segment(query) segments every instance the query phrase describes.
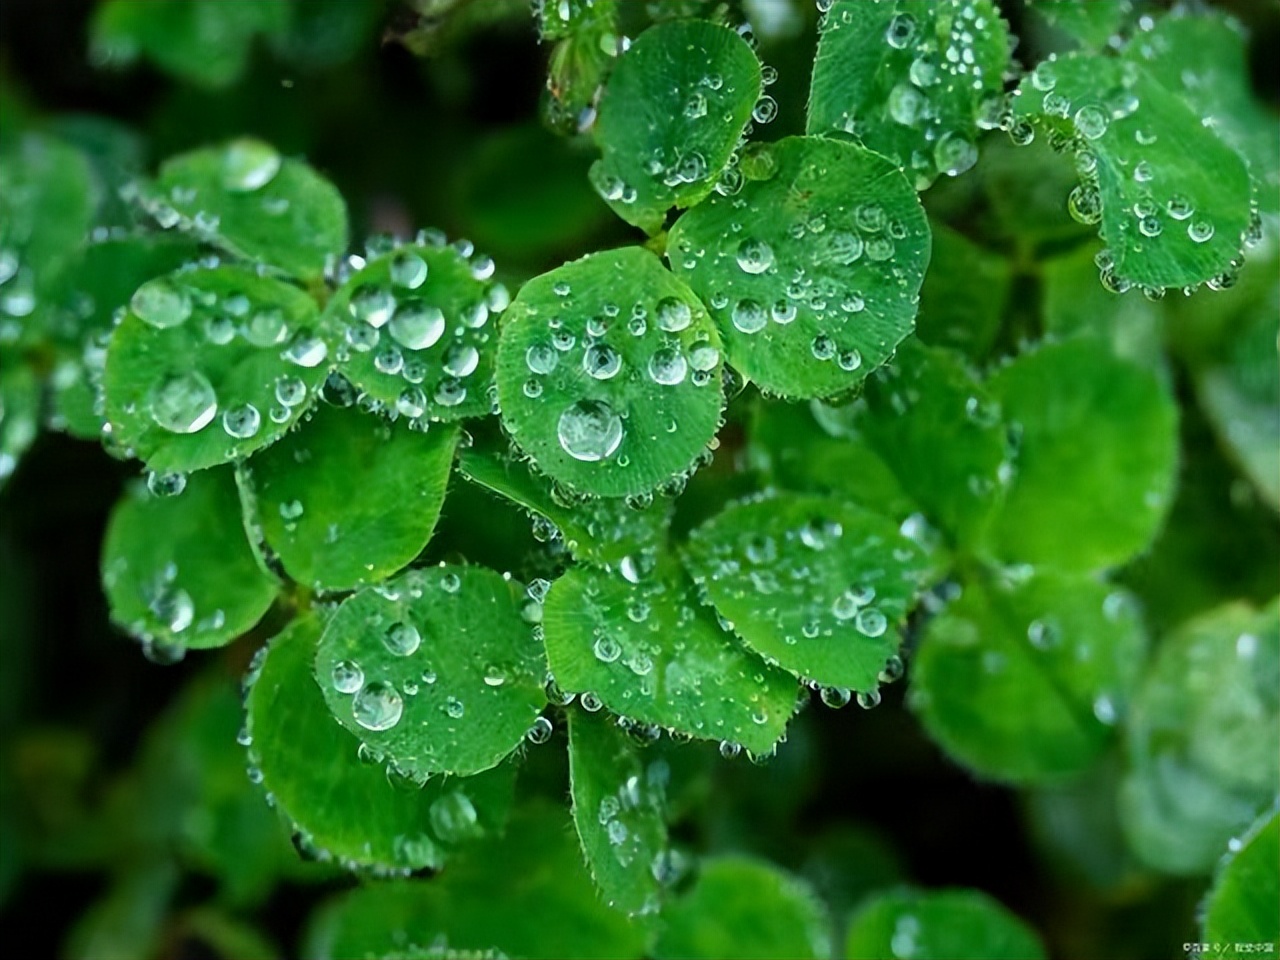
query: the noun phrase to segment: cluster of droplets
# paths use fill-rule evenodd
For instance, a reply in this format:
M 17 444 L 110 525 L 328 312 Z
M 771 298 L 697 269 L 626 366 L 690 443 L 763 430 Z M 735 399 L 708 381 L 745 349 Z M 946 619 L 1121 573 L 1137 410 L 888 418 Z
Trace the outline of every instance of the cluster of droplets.
M 521 388 L 525 396 L 535 401 L 551 386 L 555 393 L 573 389 L 584 377 L 607 386 L 607 396 L 626 395 L 625 384 L 643 384 L 645 389 L 680 387 L 687 382 L 699 388 L 711 384 L 721 360 L 718 348 L 704 335 L 693 337 L 687 332 L 695 319 L 692 305 L 677 297 L 665 296 L 652 303 L 637 300 L 628 310 L 613 302 L 600 303 L 598 312 L 588 320 L 580 338 L 558 314 L 547 318 L 544 328 L 546 336 L 526 348 L 524 359 L 528 375 Z M 612 460 L 622 467 L 630 462 L 623 448 L 630 410 L 601 397 L 583 397 L 567 404 L 557 415 L 556 436 L 560 449 L 579 462 Z M 561 309 L 572 311 L 576 306 L 571 285 L 562 279 L 551 287 Z M 666 429 L 673 434 L 680 428 L 674 417 L 668 417 Z
M 980 45 L 993 26 L 974 4 L 960 4 L 950 22 L 946 37 L 940 40 L 926 11 L 895 13 L 886 25 L 883 39 L 890 62 L 906 66 L 905 76 L 888 91 L 884 101 L 885 119 L 895 125 L 917 131 L 923 144 L 903 159 L 914 176 L 918 190 L 927 188 L 939 174 L 955 177 L 975 166 L 979 154 L 968 115 L 976 114 L 976 127 L 989 130 L 998 125 L 1003 106 L 1000 75 L 991 75 L 980 61 Z M 852 28 L 855 14 L 846 6 L 833 16 L 829 3 L 819 2 L 823 33 Z M 859 137 L 866 132 L 867 120 L 851 110 L 841 114 L 840 125 L 844 131 Z
M 621 779 L 616 788 L 601 795 L 595 811 L 595 818 L 609 845 L 612 854 L 620 866 L 628 867 L 642 856 L 652 862 L 666 853 L 665 849 L 656 852 L 651 849 L 656 824 L 661 823 L 665 813 L 666 794 L 671 772 L 665 759 L 657 758 Z M 655 879 L 664 880 L 654 873 Z
M 226 612 L 218 607 L 198 618 L 195 600 L 180 581 L 178 564 L 173 561 L 166 562 L 148 575 L 130 569 L 128 557 L 117 556 L 103 569 L 103 582 L 108 591 L 114 590 L 122 579 L 128 578 L 137 582 L 140 597 L 146 608 L 146 614 L 128 625 L 128 631 L 142 642 L 144 653 L 150 661 L 162 664 L 171 664 L 182 659 L 188 646 L 199 642 L 200 636 L 222 630 L 226 622 Z
M 430 262 L 440 263 L 447 239 L 437 230 L 421 230 L 414 244 L 401 245 L 383 237 L 371 241 L 365 257 L 350 257 L 333 272 L 336 279 L 355 283 L 346 300 L 338 362 L 351 362 L 356 355 L 364 355 L 372 369 L 369 375 L 379 380 L 379 395 L 395 395 L 384 403 L 364 396 L 365 405 L 424 427 L 435 409 L 447 411 L 480 394 L 489 399 L 488 366 L 484 361 L 496 336 L 491 319 L 507 309 L 511 297 L 504 284 L 492 280 L 496 268 L 491 257 L 477 253 L 470 241 L 458 240 L 446 247 L 466 268 L 460 279 L 454 264 L 447 264 L 445 278 L 437 285 L 429 282 Z M 453 304 L 465 288 L 467 302 Z M 359 272 L 368 268 L 369 278 L 362 281 Z

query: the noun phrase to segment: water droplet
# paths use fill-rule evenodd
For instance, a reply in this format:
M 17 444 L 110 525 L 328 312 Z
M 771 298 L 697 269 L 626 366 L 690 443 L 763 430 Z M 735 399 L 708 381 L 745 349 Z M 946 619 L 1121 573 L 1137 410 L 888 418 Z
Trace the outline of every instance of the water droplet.
M 455 790 L 441 796 L 430 805 L 428 817 L 432 830 L 440 840 L 451 844 L 461 842 L 481 836 L 483 831 L 479 824 L 478 815 L 473 803 L 465 793 Z
M 409 656 L 417 651 L 421 643 L 421 636 L 418 630 L 411 624 L 400 620 L 391 624 L 383 635 L 383 641 L 386 648 L 393 654 L 399 656 Z
M 480 358 L 478 350 L 474 346 L 464 343 L 455 343 L 450 346 L 446 352 L 443 367 L 444 371 L 450 376 L 458 378 L 466 378 L 478 368 Z
M 603 343 L 596 343 L 586 349 L 583 359 L 583 369 L 592 377 L 598 380 L 605 380 L 610 379 L 618 373 L 622 365 L 621 355 L 611 347 Z
M 1166 204 L 1166 209 L 1170 217 L 1179 221 L 1185 220 L 1193 215 L 1195 208 L 1191 201 L 1185 196 L 1181 194 L 1175 194 L 1169 198 Z
M 326 359 L 328 351 L 327 343 L 309 331 L 300 331 L 287 349 L 282 353 L 285 360 L 305 368 L 314 368 Z
M 402 304 L 388 323 L 388 332 L 395 341 L 408 350 L 421 350 L 429 348 L 438 342 L 446 328 L 446 322 L 443 312 L 438 308 L 419 299 L 415 299 Z
M 927 108 L 927 101 L 925 97 L 916 86 L 904 82 L 896 85 L 890 92 L 888 99 L 888 108 L 890 116 L 898 123 L 907 126 L 913 126 L 921 119 Z
M 382 731 L 394 727 L 399 721 L 403 712 L 403 701 L 400 695 L 390 683 L 376 681 L 361 688 L 355 695 L 352 702 L 352 709 L 355 722 L 365 729 L 373 731 Z
M 648 366 L 649 375 L 654 382 L 663 385 L 677 385 L 683 382 L 687 376 L 688 364 L 681 352 L 675 347 L 665 347 L 655 351 L 650 360 Z
M 254 405 L 246 403 L 228 409 L 223 413 L 222 420 L 223 429 L 230 436 L 236 439 L 249 439 L 256 435 L 261 425 L 261 415 Z
M 138 288 L 130 300 L 130 308 L 142 320 L 155 328 L 164 329 L 183 323 L 192 313 L 192 304 L 190 295 L 167 278 L 159 277 L 148 281 Z
M 621 646 L 616 639 L 607 635 L 598 636 L 593 645 L 593 653 L 598 660 L 604 663 L 613 663 L 620 657 L 622 651 Z
M 166 377 L 150 394 L 149 407 L 152 418 L 160 427 L 173 433 L 186 434 L 196 433 L 212 421 L 217 411 L 217 400 L 213 387 L 205 376 L 197 371 Z
M 537 745 L 545 743 L 551 738 L 553 731 L 553 725 L 551 720 L 543 716 L 538 716 L 526 734 L 526 739 L 529 743 Z
M 285 407 L 290 408 L 297 406 L 305 401 L 308 391 L 305 383 L 298 378 L 286 375 L 280 377 L 275 381 L 274 390 L 277 401 Z
M 616 452 L 622 441 L 624 430 L 621 419 L 606 402 L 593 400 L 581 400 L 568 407 L 559 418 L 557 433 L 560 445 L 565 452 L 579 461 L 590 462 L 604 460 Z
M 832 261 L 838 264 L 847 266 L 853 263 L 861 257 L 864 251 L 864 242 L 860 236 L 854 233 L 846 231 L 834 231 L 827 240 L 827 247 L 829 255 Z
M 840 687 L 821 687 L 819 693 L 821 701 L 827 706 L 834 709 L 840 709 L 847 705 L 852 699 L 852 692 L 848 688 Z
M 526 352 L 526 365 L 532 373 L 540 375 L 547 375 L 553 372 L 558 364 L 559 358 L 558 351 L 547 343 L 531 345 Z
M 934 159 L 939 170 L 946 175 L 954 177 L 972 168 L 978 159 L 978 150 L 974 143 L 960 134 L 948 133 L 940 138 L 934 148 Z
M 1086 105 L 1077 110 L 1074 119 L 1074 125 L 1077 132 L 1087 140 L 1097 140 L 1105 134 L 1109 123 L 1108 119 L 1101 109 L 1092 105 Z
M 332 684 L 336 691 L 343 694 L 353 694 L 359 691 L 364 685 L 364 672 L 357 662 L 346 660 L 340 660 L 333 665 L 331 676 Z
M 855 626 L 859 633 L 871 638 L 880 637 L 887 631 L 887 619 L 882 612 L 874 608 L 867 607 L 859 611 L 855 620 Z
M 776 101 L 772 96 L 764 95 L 759 98 L 753 107 L 752 112 L 752 118 L 758 123 L 765 124 L 770 122 L 776 117 L 778 110 L 778 106 Z
M 736 259 L 739 266 L 746 273 L 755 275 L 763 273 L 774 263 L 774 253 L 770 245 L 761 239 L 747 238 L 740 243 L 737 250 Z
M 396 307 L 396 300 L 388 289 L 375 285 L 367 284 L 358 288 L 352 295 L 348 305 L 351 315 L 356 319 L 364 322 L 375 328 L 380 328 L 390 320 Z
M 905 49 L 915 37 L 916 29 L 916 22 L 913 16 L 907 13 L 898 13 L 892 19 L 886 29 L 885 39 L 888 44 L 895 49 Z
M 658 326 L 663 330 L 669 332 L 678 332 L 687 328 L 692 320 L 692 310 L 688 303 L 674 297 L 666 297 L 658 301 L 655 313 Z
M 1192 241 L 1198 243 L 1202 243 L 1206 242 L 1213 237 L 1215 231 L 1213 223 L 1205 219 L 1197 219 L 1190 222 L 1187 230 L 1187 234 Z
M 411 290 L 416 289 L 422 285 L 428 275 L 428 267 L 425 261 L 412 250 L 402 250 L 393 256 L 389 265 L 389 273 L 392 283 L 399 287 Z
M 734 306 L 731 312 L 731 319 L 735 328 L 745 334 L 754 334 L 763 329 L 768 323 L 768 314 L 763 306 L 757 301 L 750 299 L 740 299 Z
M 261 189 L 273 180 L 281 168 L 282 160 L 275 148 L 265 142 L 250 138 L 242 138 L 231 143 L 223 154 L 221 174 L 221 183 L 225 189 L 235 192 L 251 192 Z

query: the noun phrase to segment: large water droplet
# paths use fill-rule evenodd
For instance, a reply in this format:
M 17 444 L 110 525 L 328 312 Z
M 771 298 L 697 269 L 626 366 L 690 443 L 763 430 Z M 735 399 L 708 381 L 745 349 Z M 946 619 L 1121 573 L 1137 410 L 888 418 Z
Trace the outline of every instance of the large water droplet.
M 360 690 L 364 683 L 364 672 L 357 662 L 346 660 L 340 660 L 334 664 L 331 675 L 332 683 L 335 690 L 344 694 L 353 694 Z
M 399 656 L 408 656 L 417 651 L 421 643 L 421 636 L 418 630 L 409 622 L 397 621 L 390 625 L 383 635 L 383 643 L 392 654 Z
M 410 250 L 402 250 L 393 256 L 389 266 L 389 273 L 392 283 L 399 287 L 411 290 L 416 289 L 425 281 L 428 273 L 428 267 L 425 261 L 414 252 Z
M 656 306 L 656 320 L 660 329 L 669 332 L 678 332 L 688 327 L 692 320 L 692 312 L 690 306 L 685 302 L 674 297 L 668 297 L 660 299 Z
M 739 266 L 743 271 L 749 274 L 762 274 L 774 263 L 774 252 L 768 243 L 759 239 L 747 238 L 740 243 L 737 250 L 736 259 Z
M 190 371 L 186 373 L 171 376 L 162 381 L 150 394 L 149 406 L 152 418 L 160 427 L 173 433 L 188 434 L 197 432 L 209 424 L 217 413 L 217 400 L 213 387 L 205 376 L 197 371 Z
M 131 309 L 142 320 L 155 328 L 164 329 L 183 323 L 192 313 L 192 303 L 189 294 L 167 278 L 159 277 L 148 281 L 138 288 L 130 300 Z
M 665 347 L 655 351 L 650 360 L 648 366 L 649 375 L 654 382 L 664 385 L 676 385 L 684 381 L 687 374 L 688 364 L 681 352 L 673 347 Z
M 443 313 L 440 309 L 421 300 L 416 299 L 403 304 L 395 313 L 388 325 L 388 331 L 391 337 L 402 346 L 411 350 L 420 350 L 429 348 L 439 341 L 446 328 L 446 321 Z
M 593 400 L 582 400 L 571 405 L 560 416 L 557 433 L 559 442 L 566 453 L 580 461 L 591 462 L 603 460 L 614 454 L 622 442 L 624 430 L 621 418 L 606 402 Z
M 256 435 L 260 427 L 262 417 L 256 407 L 251 404 L 245 403 L 228 409 L 224 413 L 222 418 L 223 428 L 228 435 L 237 439 L 249 439 Z
M 622 367 L 622 359 L 619 353 L 606 344 L 598 343 L 589 347 L 585 352 L 583 362 L 583 368 L 592 377 L 599 380 L 606 380 L 615 376 Z
M 368 730 L 381 731 L 389 729 L 398 723 L 403 713 L 403 701 L 400 695 L 390 683 L 376 681 L 363 687 L 354 697 L 352 703 L 353 716 L 357 724 Z
M 449 347 L 446 353 L 443 365 L 443 369 L 449 376 L 459 378 L 467 377 L 477 369 L 480 358 L 478 350 L 473 345 L 462 343 L 455 343 Z
M 221 182 L 225 189 L 235 192 L 251 192 L 262 188 L 275 178 L 283 164 L 280 155 L 271 145 L 257 139 L 243 138 L 231 143 L 223 155 Z
M 389 321 L 396 306 L 395 298 L 388 289 L 372 285 L 363 285 L 353 293 L 349 302 L 349 311 L 354 318 L 365 322 L 378 329 Z
M 731 319 L 735 328 L 745 334 L 754 334 L 763 329 L 768 323 L 768 314 L 764 307 L 757 301 L 750 299 L 740 299 L 734 306 L 731 312 Z
M 441 796 L 430 805 L 428 816 L 432 829 L 438 838 L 447 843 L 457 843 L 480 836 L 483 832 L 478 822 L 478 815 L 473 803 L 465 793 L 455 790 Z

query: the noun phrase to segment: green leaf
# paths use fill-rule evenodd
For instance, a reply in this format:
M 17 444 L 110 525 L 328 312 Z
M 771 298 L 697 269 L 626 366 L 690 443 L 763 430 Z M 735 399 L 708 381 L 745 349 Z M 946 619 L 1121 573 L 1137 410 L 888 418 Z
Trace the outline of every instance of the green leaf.
M 250 539 L 263 539 L 292 578 L 317 590 L 349 589 L 385 579 L 411 562 L 430 540 L 443 504 L 457 438 L 457 428 L 439 427 L 425 433 L 352 408 L 344 409 L 321 404 L 299 427 L 281 441 L 242 464 L 237 474 Z
M 242 267 L 222 267 L 209 270 L 181 271 L 145 283 L 132 298 L 130 310 L 111 337 L 104 376 L 106 412 L 114 441 L 141 457 L 154 472 L 197 470 L 244 457 L 276 440 L 301 418 L 325 375 L 328 346 L 319 335 L 315 303 L 299 289 Z
M 1099 282 L 1094 257 L 1097 247 L 1091 242 L 1070 253 L 1043 261 L 1041 265 L 1043 289 L 1043 322 L 1045 335 L 1063 339 L 1078 335 L 1093 336 L 1108 344 L 1115 355 L 1162 372 L 1165 362 L 1163 338 L 1166 320 L 1160 307 L 1134 289 L 1119 295 L 1110 291 Z
M 152 496 L 141 483 L 130 486 L 112 513 L 103 545 L 102 576 L 114 623 L 157 648 L 200 649 L 221 646 L 251 628 L 268 610 L 276 594 L 277 584 L 260 569 L 240 529 L 239 506 L 232 470 L 211 470 L 192 475 L 179 495 Z
M 348 240 L 347 214 L 344 201 L 334 186 L 302 161 L 282 157 L 271 144 L 244 137 L 216 147 L 203 148 L 170 159 L 163 163 L 155 183 L 142 197 L 143 204 L 164 225 L 178 225 L 232 255 L 278 268 L 288 274 L 310 280 L 320 277 L 328 261 L 344 253 Z
M 907 888 L 874 895 L 855 912 L 843 954 L 850 960 L 871 960 L 889 956 L 918 958 L 922 960 L 1042 960 L 1047 955 L 1036 933 L 1022 920 L 990 896 L 980 891 L 963 889 L 920 891 Z
M 546 703 L 543 688 L 546 669 L 543 653 L 521 613 L 517 585 L 484 567 L 442 566 L 409 572 L 381 586 L 363 589 L 343 602 L 324 631 L 316 659 L 316 676 L 331 711 L 341 724 L 412 779 L 421 781 L 440 772 L 468 776 L 492 768 L 518 746 Z
M 663 893 L 661 882 L 667 861 L 666 788 L 671 770 L 663 758 L 652 759 L 647 764 L 635 745 L 616 722 L 575 709 L 569 713 L 569 754 L 572 815 L 589 870 L 609 905 L 630 915 L 656 913 Z
M 334 723 L 313 674 L 313 660 L 324 623 L 316 617 L 303 617 L 272 641 L 254 673 L 246 698 L 247 731 L 251 738 L 250 757 L 277 809 L 291 822 L 302 847 L 334 857 L 347 866 L 401 869 L 440 868 L 453 847 L 503 827 L 513 794 L 514 767 L 508 764 L 472 778 L 435 777 L 422 787 L 358 755 L 361 742 Z
M 591 179 L 598 192 L 623 219 L 653 235 L 662 227 L 666 212 L 673 206 L 691 207 L 710 195 L 754 113 L 763 122 L 778 109 L 771 98 L 761 99 L 761 66 L 751 47 L 731 29 L 701 20 L 681 20 L 657 24 L 641 34 L 619 60 L 601 95 L 595 136 L 602 149 L 602 159 L 592 166 Z
M 509 309 L 499 346 L 496 377 L 503 422 L 516 444 L 551 478 L 580 493 L 612 497 L 644 494 L 690 473 L 714 438 L 723 404 L 719 339 L 705 310 L 685 284 L 663 268 L 655 256 L 641 248 L 625 248 L 589 255 L 527 282 Z
M 940 0 L 927 4 L 896 0 L 871 4 L 862 0 L 835 0 L 822 21 L 810 93 L 807 131 L 812 134 L 846 132 L 911 172 L 919 189 L 927 188 L 940 173 L 955 176 L 971 168 L 979 157 L 976 142 L 981 130 L 994 127 L 1000 108 L 1004 74 L 1010 64 L 1010 41 L 1006 24 L 993 0 Z
M 1108 249 L 1099 262 L 1104 282 L 1119 290 L 1133 284 L 1158 291 L 1168 287 L 1193 287 L 1234 270 L 1250 220 L 1250 178 L 1245 162 L 1182 100 L 1137 63 L 1099 56 L 1072 54 L 1043 62 L 1021 86 L 1013 105 L 1016 116 L 1046 129 L 1073 149 L 1083 181 L 1070 197 L 1071 207 L 1081 220 L 1100 223 L 1100 234 Z
M 1275 443 L 1280 434 L 1280 368 L 1275 361 L 1278 336 L 1277 311 L 1280 307 L 1280 285 L 1273 281 L 1263 300 L 1242 317 L 1243 325 L 1226 344 L 1225 356 L 1197 371 L 1195 381 L 1201 405 L 1226 449 L 1268 504 L 1280 510 L 1280 444 Z
M 997 371 L 987 383 L 992 396 L 1000 403 L 1017 447 L 1016 469 L 1002 508 L 989 530 L 989 543 L 999 558 L 1085 572 L 1119 564 L 1148 545 L 1162 523 L 1174 490 L 1177 461 L 1177 410 L 1167 388 L 1153 372 L 1112 355 L 1104 343 L 1089 338 L 1044 344 Z
M 998 332 L 1012 289 L 1012 265 L 1006 257 L 983 248 L 956 231 L 934 221 L 931 225 L 932 255 L 920 294 L 920 305 L 916 332 L 921 341 L 934 346 L 955 348 L 976 361 L 988 355 Z
M 21 458 L 38 435 L 41 397 L 41 384 L 30 366 L 23 363 L 18 355 L 5 351 L 0 356 L 2 363 L 0 370 L 0 489 L 16 469 Z
M 806 884 L 768 864 L 740 856 L 718 858 L 704 863 L 694 887 L 683 897 L 669 905 L 663 915 L 664 924 L 652 954 L 658 960 L 682 958 L 706 960 L 729 957 L 749 957 L 764 960 L 794 960 L 829 957 L 831 948 L 823 907 Z
M 1120 792 L 1120 813 L 1130 843 L 1143 862 L 1168 873 L 1207 874 L 1231 837 L 1243 830 L 1274 799 L 1280 774 L 1280 759 L 1273 747 L 1280 733 L 1280 607 L 1275 601 L 1259 612 L 1240 604 L 1226 605 L 1192 620 L 1163 641 L 1134 702 L 1126 732 L 1130 770 Z
M 165 920 L 178 886 L 180 873 L 173 861 L 157 859 L 121 869 L 104 894 L 81 915 L 69 932 L 61 954 L 71 960 L 87 960 L 107 956 L 128 960 L 143 960 L 159 948 L 163 938 Z
M 622 576 L 585 568 L 575 568 L 553 583 L 542 612 L 547 656 L 555 679 L 565 691 L 581 693 L 587 706 L 604 707 L 642 724 L 654 724 L 683 734 L 740 745 L 755 754 L 768 754 L 783 734 L 794 707 L 796 686 L 790 677 L 746 651 L 718 627 L 711 613 L 699 605 L 675 561 L 663 556 L 655 562 L 624 566 Z
M 563 808 L 536 802 L 514 816 L 504 836 L 482 840 L 457 859 L 437 880 L 364 885 L 335 898 L 313 916 L 301 954 L 309 960 L 329 960 L 387 953 L 398 945 L 441 943 L 446 949 L 483 951 L 496 948 L 513 957 L 594 960 L 598 958 L 638 958 L 646 952 L 643 928 L 601 902 L 583 863 Z
M 502 283 L 491 282 L 494 262 L 483 254 L 470 258 L 455 246 L 446 247 L 437 242 L 403 246 L 373 261 L 346 281 L 330 300 L 325 313 L 326 326 L 344 341 L 339 370 L 374 402 L 410 420 L 424 419 L 449 422 L 492 413 L 493 401 L 490 391 L 496 343 L 496 321 L 490 318 L 506 308 L 510 297 Z
M 1131 0 L 1108 0 L 1100 3 L 1093 0 L 1028 0 L 1028 7 L 1037 13 L 1054 28 L 1064 34 L 1084 49 L 1097 50 L 1106 47 L 1132 14 L 1133 6 Z
M 143 55 L 167 72 L 182 79 L 210 88 L 226 87 L 236 81 L 246 69 L 254 39 L 258 34 L 280 35 L 287 27 L 293 7 L 285 0 L 245 3 L 226 3 L 221 0 L 195 0 L 179 3 L 156 3 L 149 0 L 113 0 L 98 7 L 92 25 L 92 56 L 99 65 L 127 65 Z
M 1224 13 L 1207 8 L 1175 8 L 1157 20 L 1152 29 L 1139 35 L 1125 53 L 1129 59 L 1142 63 L 1157 80 L 1192 108 L 1196 116 L 1206 118 L 1216 134 L 1244 158 L 1255 186 L 1254 197 L 1262 212 L 1273 217 L 1280 213 L 1280 142 L 1272 134 L 1276 115 L 1255 92 L 1248 55 L 1249 37 L 1238 21 Z
M 1204 907 L 1202 940 L 1224 945 L 1221 956 L 1237 958 L 1254 955 L 1248 945 L 1280 942 L 1280 911 L 1276 908 L 1280 899 L 1280 815 L 1273 811 L 1254 825 L 1243 838 L 1231 841 L 1228 854 L 1221 863 Z
M 617 15 L 617 0 L 534 0 L 533 13 L 541 41 L 559 40 L 594 29 L 601 23 L 612 25 Z
M 1024 250 L 1036 247 L 1055 249 L 1090 235 L 1092 227 L 1077 220 L 1070 211 L 1066 200 L 1079 179 L 1072 158 L 1056 151 L 1042 138 L 1016 143 L 1006 138 L 993 138 L 984 147 L 982 162 L 971 176 L 981 182 L 983 198 L 990 209 L 992 234 L 1005 237 Z
M 692 533 L 684 557 L 687 568 L 706 599 L 753 651 L 799 677 L 830 687 L 868 694 L 877 690 L 888 660 L 895 655 L 901 641 L 900 631 L 930 568 L 921 548 L 900 534 L 896 523 L 836 498 L 783 494 L 734 503 Z
M 925 347 L 910 340 L 899 349 L 894 361 L 867 381 L 865 412 L 856 405 L 849 438 L 861 438 L 880 456 L 906 492 L 955 544 L 974 544 L 986 528 L 1004 496 L 1009 455 L 1002 411 L 994 391 L 979 383 L 962 358 L 950 351 Z M 857 476 L 848 475 L 845 486 L 852 487 L 861 482 Z
M 58 302 L 62 291 L 59 286 L 70 266 L 77 260 L 92 220 L 96 200 L 90 167 L 80 152 L 52 137 L 29 133 L 7 138 L 0 154 L 0 344 L 31 340 L 45 322 L 44 314 Z
M 1062 779 L 1085 770 L 1111 742 L 1116 723 L 1123 718 L 1142 663 L 1145 639 L 1135 605 L 1127 594 L 1090 579 L 1040 572 L 1020 582 L 987 581 L 966 584 L 962 598 L 929 622 L 912 667 L 909 702 L 929 733 L 949 754 L 984 777 L 1011 783 L 1039 783 Z
M 547 539 L 558 537 L 575 560 L 605 566 L 617 563 L 632 554 L 663 540 L 672 512 L 670 500 L 663 498 L 643 509 L 637 509 L 623 500 L 608 498 L 585 499 L 580 502 L 568 501 L 557 493 L 546 480 L 533 474 L 527 465 L 512 456 L 493 449 L 473 445 L 460 452 L 458 472 L 468 480 L 523 507 L 533 519 L 535 535 Z
M 742 161 L 746 182 L 736 197 L 715 197 L 683 216 L 671 231 L 668 255 L 672 266 L 710 307 L 725 342 L 728 362 L 763 390 L 789 397 L 824 397 L 850 390 L 885 360 L 912 329 L 930 247 L 930 229 L 914 190 L 890 161 L 855 144 L 805 136 L 763 146 Z M 744 231 L 743 209 L 754 211 Z

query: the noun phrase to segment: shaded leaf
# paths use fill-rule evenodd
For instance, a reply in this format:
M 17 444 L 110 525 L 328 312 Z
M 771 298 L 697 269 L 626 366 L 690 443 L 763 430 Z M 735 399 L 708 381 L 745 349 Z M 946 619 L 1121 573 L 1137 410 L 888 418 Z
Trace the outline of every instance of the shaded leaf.
M 871 896 L 855 913 L 843 955 L 851 960 L 868 960 L 888 956 L 908 956 L 922 960 L 1043 960 L 1046 953 L 1036 933 L 1023 921 L 988 895 L 977 890 L 954 890 L 920 891 L 902 889 Z

